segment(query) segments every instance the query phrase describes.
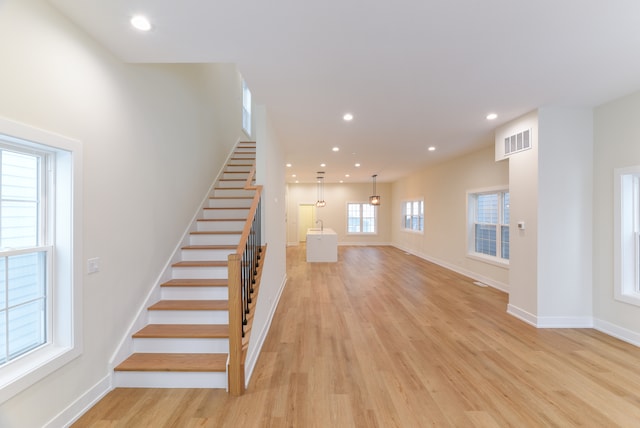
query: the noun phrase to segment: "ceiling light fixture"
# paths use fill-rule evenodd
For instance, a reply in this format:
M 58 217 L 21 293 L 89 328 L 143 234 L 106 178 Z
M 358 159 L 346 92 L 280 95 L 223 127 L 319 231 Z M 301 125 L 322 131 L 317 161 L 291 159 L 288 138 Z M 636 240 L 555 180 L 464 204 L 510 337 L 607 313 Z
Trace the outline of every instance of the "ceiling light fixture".
M 428 147 L 428 151 L 434 151 L 437 149 L 433 146 L 429 146 L 431 147 Z
M 340 148 L 336 146 L 337 147 L 333 147 L 332 150 L 333 152 L 337 152 L 341 149 Z
M 359 163 L 355 163 L 354 167 L 355 165 L 355 167 L 359 167 L 362 165 Z
M 377 174 L 373 174 L 375 175 L 372 175 L 373 183 L 373 195 L 369 197 L 370 203 L 370 204 L 375 206 L 379 206 L 381 202 L 380 196 L 376 194 L 376 180 Z
M 316 207 L 322 207 L 326 206 L 326 202 L 324 200 L 324 172 L 322 171 L 318 171 L 317 174 L 318 174 L 317 179 L 317 196 Z
M 130 22 L 133 27 L 141 31 L 147 31 L 151 30 L 152 27 L 150 21 L 144 16 L 140 15 L 136 15 L 131 18 Z
M 486 116 L 487 121 L 488 120 L 494 120 L 499 116 L 495 113 L 491 113 Z
M 345 113 L 343 117 L 343 120 L 348 122 L 353 120 L 354 117 L 353 114 L 349 113 Z
M 292 165 L 291 163 L 287 163 L 286 166 L 287 167 L 289 168 L 293 166 Z
M 320 166 L 324 168 L 325 166 L 326 168 L 326 164 L 325 163 L 321 163 Z

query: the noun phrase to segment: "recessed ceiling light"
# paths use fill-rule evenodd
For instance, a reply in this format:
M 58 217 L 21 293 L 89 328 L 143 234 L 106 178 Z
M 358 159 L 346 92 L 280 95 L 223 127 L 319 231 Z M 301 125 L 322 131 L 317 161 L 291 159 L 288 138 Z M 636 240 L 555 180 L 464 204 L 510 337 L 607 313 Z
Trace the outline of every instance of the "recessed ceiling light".
M 487 121 L 488 120 L 494 120 L 499 116 L 495 113 L 491 113 L 486 116 Z
M 292 174 L 293 179 L 294 178 L 298 176 L 296 174 Z
M 297 179 L 295 182 L 296 184 L 300 182 L 298 181 Z
M 326 167 L 326 164 L 325 163 L 321 163 L 320 166 L 322 167 Z
M 344 180 L 341 180 L 338 182 L 343 183 L 344 183 Z
M 131 18 L 130 22 L 133 27 L 141 31 L 149 31 L 152 27 L 150 21 L 144 16 L 140 15 L 136 15 Z
M 349 121 L 353 120 L 354 116 L 350 113 L 346 113 L 345 115 L 344 113 L 343 120 L 345 121 Z
M 362 165 L 359 163 L 355 163 L 354 167 L 355 165 L 355 167 L 359 167 Z
M 345 177 L 348 178 L 351 176 L 349 174 L 345 174 Z
M 431 147 L 428 147 L 428 151 L 434 151 L 437 149 L 433 146 L 429 146 Z
M 292 165 L 291 163 L 287 163 L 286 166 L 287 167 L 289 168 L 293 166 Z
M 333 152 L 337 152 L 341 149 L 338 147 L 333 147 L 332 150 Z

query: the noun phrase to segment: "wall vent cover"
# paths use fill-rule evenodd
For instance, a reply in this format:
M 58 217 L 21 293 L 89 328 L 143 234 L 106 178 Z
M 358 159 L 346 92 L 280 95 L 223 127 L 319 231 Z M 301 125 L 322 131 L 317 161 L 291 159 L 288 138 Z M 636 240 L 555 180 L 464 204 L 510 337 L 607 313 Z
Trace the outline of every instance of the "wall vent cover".
M 521 151 L 526 150 L 531 148 L 531 129 L 528 129 L 521 132 L 505 138 L 504 147 L 504 155 L 507 156 Z

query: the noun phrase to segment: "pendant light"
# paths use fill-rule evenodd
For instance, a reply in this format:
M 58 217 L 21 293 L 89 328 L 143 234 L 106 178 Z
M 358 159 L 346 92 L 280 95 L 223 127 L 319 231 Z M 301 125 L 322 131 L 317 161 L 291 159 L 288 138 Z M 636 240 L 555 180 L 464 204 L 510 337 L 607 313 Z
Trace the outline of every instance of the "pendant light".
M 380 196 L 376 194 L 376 180 L 377 174 L 373 174 L 375 175 L 372 175 L 373 183 L 373 195 L 369 197 L 370 204 L 376 206 L 380 205 L 381 201 Z
M 324 175 L 323 177 L 324 171 L 320 171 L 316 174 L 318 174 L 317 179 L 317 198 L 316 207 L 323 207 L 327 204 L 324 200 Z

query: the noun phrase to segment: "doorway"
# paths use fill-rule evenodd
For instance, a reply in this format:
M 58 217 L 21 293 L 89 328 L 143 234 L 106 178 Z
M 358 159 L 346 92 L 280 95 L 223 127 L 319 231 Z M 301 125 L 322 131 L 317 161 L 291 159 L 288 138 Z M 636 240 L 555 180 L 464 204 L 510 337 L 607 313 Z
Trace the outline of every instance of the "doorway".
M 315 205 L 313 204 L 300 204 L 298 211 L 298 242 L 306 242 L 307 229 L 314 227 Z

